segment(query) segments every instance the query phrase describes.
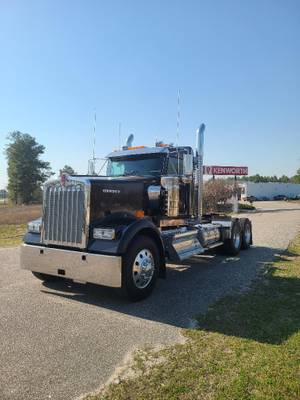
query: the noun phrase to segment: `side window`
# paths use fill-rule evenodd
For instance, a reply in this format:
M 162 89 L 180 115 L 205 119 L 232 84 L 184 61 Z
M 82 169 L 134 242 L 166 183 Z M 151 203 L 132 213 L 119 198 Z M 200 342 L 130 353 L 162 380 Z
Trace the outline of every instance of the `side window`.
M 118 163 L 114 163 L 113 170 L 113 174 L 114 176 L 123 175 L 125 170 L 125 166 L 123 162 L 116 162 Z
M 118 176 L 123 175 L 125 170 L 125 166 L 123 162 L 110 161 L 108 164 L 107 169 L 107 176 Z
M 167 173 L 171 175 L 178 174 L 182 174 L 183 172 L 183 158 L 182 153 L 176 154 L 178 153 L 174 153 L 169 155 Z M 178 169 L 178 165 L 179 167 L 179 172 Z

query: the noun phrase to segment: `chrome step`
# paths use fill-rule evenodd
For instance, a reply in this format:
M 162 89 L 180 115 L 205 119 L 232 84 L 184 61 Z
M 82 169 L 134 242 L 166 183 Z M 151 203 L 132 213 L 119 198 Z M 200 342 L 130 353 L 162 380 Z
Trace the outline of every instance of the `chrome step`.
M 205 249 L 206 250 L 212 249 L 216 247 L 218 247 L 224 244 L 225 243 L 218 241 L 220 242 L 216 242 L 206 246 Z
M 198 230 L 189 230 L 182 233 L 175 234 L 172 239 L 170 246 L 172 250 L 170 253 L 170 259 L 173 261 L 182 261 L 195 255 L 203 254 L 204 250 L 199 241 L 197 236 L 198 234 Z

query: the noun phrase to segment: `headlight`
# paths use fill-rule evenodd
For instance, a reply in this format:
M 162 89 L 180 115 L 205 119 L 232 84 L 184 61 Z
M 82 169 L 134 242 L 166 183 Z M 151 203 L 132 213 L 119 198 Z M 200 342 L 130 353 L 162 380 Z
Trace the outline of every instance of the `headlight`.
M 29 222 L 27 226 L 28 232 L 35 233 L 40 233 L 41 231 L 41 227 L 42 223 L 41 219 L 37 219 L 39 220 L 36 220 Z
M 96 239 L 112 240 L 115 239 L 115 231 L 114 229 L 106 228 L 94 228 L 93 233 L 93 238 Z

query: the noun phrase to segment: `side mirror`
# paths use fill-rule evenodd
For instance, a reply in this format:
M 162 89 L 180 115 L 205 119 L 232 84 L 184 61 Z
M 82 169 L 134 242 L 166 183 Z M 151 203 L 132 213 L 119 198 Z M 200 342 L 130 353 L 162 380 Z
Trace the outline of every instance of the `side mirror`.
M 186 175 L 192 175 L 193 173 L 193 155 L 191 154 L 183 154 L 183 174 Z

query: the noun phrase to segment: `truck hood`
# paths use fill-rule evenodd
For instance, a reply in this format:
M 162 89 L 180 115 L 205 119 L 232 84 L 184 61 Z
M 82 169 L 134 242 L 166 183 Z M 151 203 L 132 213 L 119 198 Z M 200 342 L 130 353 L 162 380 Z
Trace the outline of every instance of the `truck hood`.
M 114 213 L 127 212 L 134 214 L 139 210 L 143 210 L 146 215 L 148 206 L 148 199 L 147 190 L 150 185 L 159 184 L 159 178 L 140 176 L 123 176 L 121 177 L 102 177 L 90 178 L 89 180 L 91 188 L 90 191 L 90 222 L 92 223 Z

